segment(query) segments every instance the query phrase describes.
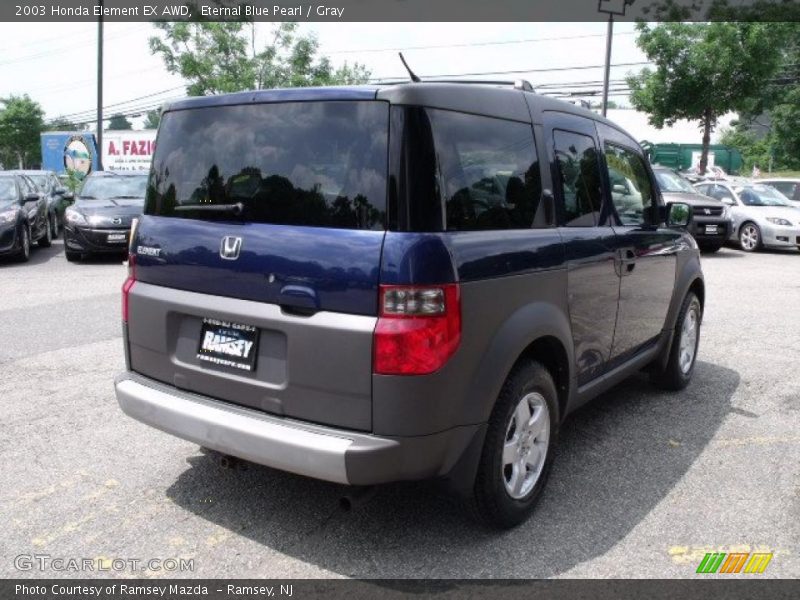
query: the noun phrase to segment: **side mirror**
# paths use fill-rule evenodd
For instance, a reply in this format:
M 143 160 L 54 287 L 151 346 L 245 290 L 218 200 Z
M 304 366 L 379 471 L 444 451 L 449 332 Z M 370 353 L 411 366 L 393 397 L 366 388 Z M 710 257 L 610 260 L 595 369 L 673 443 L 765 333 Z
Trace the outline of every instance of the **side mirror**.
M 679 228 L 686 228 L 691 221 L 691 217 L 692 213 L 689 204 L 678 202 L 668 203 L 667 208 L 666 223 L 668 227 Z
M 735 206 L 735 203 L 732 198 L 724 197 L 720 199 L 723 203 L 729 206 Z
M 612 187 L 612 191 L 615 193 L 626 195 L 628 194 L 628 190 L 625 185 L 619 184 L 614 184 Z
M 63 199 L 69 202 L 73 202 L 74 200 L 74 193 L 70 191 L 66 190 L 64 192 L 60 194 L 62 198 Z

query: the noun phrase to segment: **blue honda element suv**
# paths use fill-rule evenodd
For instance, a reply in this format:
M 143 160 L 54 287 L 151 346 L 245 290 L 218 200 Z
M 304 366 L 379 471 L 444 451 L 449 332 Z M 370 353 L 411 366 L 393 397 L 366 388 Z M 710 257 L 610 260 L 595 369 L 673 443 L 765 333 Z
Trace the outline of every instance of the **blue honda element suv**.
M 525 520 L 542 492 L 555 454 L 560 427 L 568 413 L 635 372 L 646 368 L 657 385 L 677 391 L 687 385 L 694 371 L 705 293 L 697 246 L 687 231 L 692 212 L 682 203 L 664 204 L 647 160 L 636 141 L 613 123 L 585 109 L 534 94 L 527 85 L 422 82 L 385 86 L 269 90 L 181 100 L 164 108 L 142 216 L 131 235 L 129 276 L 122 289 L 126 370 L 114 383 L 122 411 L 154 427 L 222 453 L 310 477 L 361 487 L 402 480 L 443 479 L 491 526 L 510 527 Z

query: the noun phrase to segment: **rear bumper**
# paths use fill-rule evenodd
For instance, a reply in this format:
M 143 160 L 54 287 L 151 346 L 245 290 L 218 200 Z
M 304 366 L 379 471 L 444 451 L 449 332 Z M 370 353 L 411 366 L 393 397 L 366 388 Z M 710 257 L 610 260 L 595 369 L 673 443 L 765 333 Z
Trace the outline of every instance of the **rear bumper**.
M 187 392 L 126 371 L 115 380 L 116 397 L 121 408 L 128 416 L 168 433 L 218 451 L 281 470 L 342 484 L 369 485 L 394 481 L 422 479 L 446 475 L 453 467 L 482 426 L 459 427 L 432 435 L 414 437 L 390 438 L 321 426 L 269 415 L 262 412 Z

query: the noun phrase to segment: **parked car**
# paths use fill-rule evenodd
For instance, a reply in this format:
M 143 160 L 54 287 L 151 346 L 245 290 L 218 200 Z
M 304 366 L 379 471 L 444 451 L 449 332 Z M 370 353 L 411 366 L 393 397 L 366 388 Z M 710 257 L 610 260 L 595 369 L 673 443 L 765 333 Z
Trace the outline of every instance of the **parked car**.
M 694 186 L 702 193 L 716 198 L 729 205 L 732 222 L 731 239 L 737 240 L 742 250 L 753 252 L 765 247 L 772 248 L 800 248 L 800 209 L 794 207 L 788 199 L 772 187 L 758 183 L 741 185 L 728 182 L 706 182 Z
M 727 205 L 718 200 L 701 194 L 694 188 L 690 182 L 671 169 L 664 167 L 655 166 L 653 169 L 659 189 L 667 200 L 686 202 L 692 207 L 693 217 L 690 231 L 702 251 L 711 253 L 716 252 L 721 248 L 730 236 L 732 225 L 728 213 Z
M 42 247 L 49 247 L 51 243 L 51 231 L 49 226 L 47 202 L 34 183 L 25 175 L 18 171 L 2 171 L 0 175 L 0 255 L 14 255 L 20 260 L 25 262 L 29 261 L 32 242 L 36 242 Z
M 84 182 L 74 204 L 66 210 L 65 247 L 66 260 L 73 262 L 94 254 L 123 254 L 127 249 L 132 220 L 142 212 L 147 181 L 147 174 L 129 172 L 97 171 L 91 173 Z
M 768 178 L 764 179 L 759 179 L 758 182 L 765 185 L 768 185 L 776 189 L 790 200 L 795 206 L 800 207 L 800 178 Z
M 44 193 L 48 206 L 48 212 L 51 230 L 51 236 L 54 240 L 64 228 L 64 214 L 68 206 L 72 203 L 74 196 L 61 182 L 53 171 L 39 170 L 27 170 L 22 172 L 31 179 L 43 195 Z
M 527 517 L 546 483 L 564 416 L 643 367 L 661 387 L 678 391 L 693 375 L 703 311 L 704 287 L 697 245 L 685 229 L 693 216 L 685 202 L 664 205 L 648 162 L 636 141 L 613 123 L 585 109 L 509 86 L 425 82 L 387 86 L 267 90 L 177 101 L 163 111 L 144 212 L 132 235 L 129 277 L 123 287 L 124 347 L 128 369 L 114 381 L 121 410 L 137 420 L 217 451 L 306 476 L 357 486 L 441 477 L 465 497 L 487 523 L 510 528 Z M 609 184 L 609 168 L 622 172 L 636 186 L 640 205 L 616 206 Z

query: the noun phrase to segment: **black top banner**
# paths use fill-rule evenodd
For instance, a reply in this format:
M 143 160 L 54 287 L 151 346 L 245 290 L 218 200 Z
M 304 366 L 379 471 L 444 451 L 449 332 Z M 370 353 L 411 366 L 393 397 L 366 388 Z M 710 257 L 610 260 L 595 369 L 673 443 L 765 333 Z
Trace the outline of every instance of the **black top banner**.
M 800 20 L 800 2 L 795 0 L 490 0 L 190 0 L 17 0 L 3 0 L 0 4 L 0 21 L 48 22 L 110 21 L 220 21 L 225 20 L 274 22 L 278 21 L 421 22 L 481 22 L 524 21 L 528 22 L 605 21 L 611 16 L 616 20 L 633 21 L 639 19 L 651 21 L 677 20 L 778 21 Z

